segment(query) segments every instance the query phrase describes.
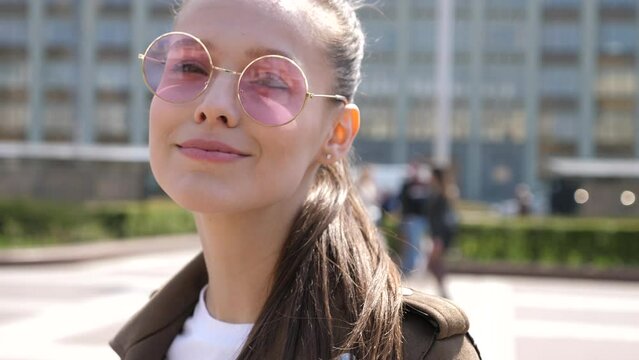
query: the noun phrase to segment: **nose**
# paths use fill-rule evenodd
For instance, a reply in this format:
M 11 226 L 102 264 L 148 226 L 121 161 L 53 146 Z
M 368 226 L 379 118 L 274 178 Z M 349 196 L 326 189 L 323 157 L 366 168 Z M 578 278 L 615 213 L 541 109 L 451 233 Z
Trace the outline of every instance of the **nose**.
M 219 122 L 229 127 L 236 127 L 239 123 L 240 118 L 242 113 L 240 108 L 239 101 L 236 94 L 237 90 L 237 83 L 238 79 L 236 75 L 224 73 L 214 73 L 204 93 L 200 95 L 201 100 L 195 110 L 194 119 L 197 123 L 210 122 Z

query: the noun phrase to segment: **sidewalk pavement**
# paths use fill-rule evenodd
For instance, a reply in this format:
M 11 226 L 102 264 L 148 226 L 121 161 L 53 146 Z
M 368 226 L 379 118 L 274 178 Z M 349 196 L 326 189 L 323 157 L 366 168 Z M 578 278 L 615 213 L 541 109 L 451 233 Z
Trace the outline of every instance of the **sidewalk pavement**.
M 41 264 L 50 264 L 69 263 L 143 254 L 154 252 L 162 252 L 186 249 L 194 249 L 200 246 L 199 240 L 196 234 L 179 234 L 175 235 L 169 235 L 146 237 L 131 239 L 109 240 L 84 243 L 27 248 L 5 249 L 0 249 L 0 266 L 34 265 Z
M 98 241 L 88 243 L 70 244 L 32 248 L 6 249 L 0 249 L 0 267 L 9 266 L 68 263 L 136 255 L 154 252 L 163 252 L 179 250 L 198 249 L 200 245 L 197 234 L 177 234 L 128 239 Z M 449 261 L 447 265 L 449 273 L 465 274 L 542 277 L 576 279 L 631 281 L 639 281 L 639 268 L 633 267 L 602 269 L 591 267 L 544 266 L 535 264 L 483 263 L 464 260 Z

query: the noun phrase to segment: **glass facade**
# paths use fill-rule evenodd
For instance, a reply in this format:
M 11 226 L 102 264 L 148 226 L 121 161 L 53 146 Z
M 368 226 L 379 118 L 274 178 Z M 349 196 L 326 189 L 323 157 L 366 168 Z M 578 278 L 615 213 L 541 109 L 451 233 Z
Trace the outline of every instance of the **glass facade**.
M 26 60 L 27 52 L 25 45 L 28 34 L 28 24 L 26 20 L 27 8 L 23 2 L 13 1 L 8 1 L 3 4 L 6 10 L 0 12 L 0 100 L 0 119 L 2 119 L 2 126 L 0 133 L 1 138 L 13 140 L 19 140 L 24 138 L 26 131 L 28 104 L 27 106 L 28 89 L 26 85 L 29 79 L 29 73 Z
M 359 10 L 368 41 L 363 77 L 357 100 L 363 113 L 363 125 L 356 146 L 362 160 L 380 163 L 405 162 L 418 155 L 432 156 L 438 133 L 437 121 L 438 87 L 438 58 L 442 40 L 450 42 L 450 130 L 451 161 L 465 177 L 459 181 L 463 196 L 488 200 L 511 196 L 517 183 L 541 181 L 545 159 L 558 156 L 612 158 L 639 158 L 639 42 L 639 2 L 632 0 L 459 0 L 455 1 L 448 34 L 440 34 L 440 0 L 387 0 Z M 151 40 L 172 27 L 171 1 L 138 0 L 0 0 L 0 141 L 143 145 L 146 140 L 147 107 L 150 96 L 143 86 L 136 56 Z
M 624 158 L 633 157 L 637 140 L 635 135 L 638 129 L 636 109 L 637 105 L 636 98 L 638 91 L 637 65 L 639 52 L 637 40 L 639 26 L 637 19 L 637 5 L 635 1 L 610 0 L 602 1 L 599 5 L 600 17 L 597 44 L 599 66 L 594 90 L 596 94 L 598 110 L 594 131 L 595 135 L 596 153 L 598 157 L 617 157 Z

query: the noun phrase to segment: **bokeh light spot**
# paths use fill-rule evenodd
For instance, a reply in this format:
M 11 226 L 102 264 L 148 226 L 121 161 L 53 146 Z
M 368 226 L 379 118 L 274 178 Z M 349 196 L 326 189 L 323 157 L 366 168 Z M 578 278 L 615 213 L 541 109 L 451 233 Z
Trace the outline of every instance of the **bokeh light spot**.
M 634 204 L 636 200 L 636 196 L 634 192 L 630 191 L 623 191 L 620 198 L 621 203 L 625 206 L 630 206 Z
M 589 199 L 589 193 L 587 190 L 583 189 L 578 189 L 575 191 L 574 198 L 575 202 L 579 204 L 585 204 Z

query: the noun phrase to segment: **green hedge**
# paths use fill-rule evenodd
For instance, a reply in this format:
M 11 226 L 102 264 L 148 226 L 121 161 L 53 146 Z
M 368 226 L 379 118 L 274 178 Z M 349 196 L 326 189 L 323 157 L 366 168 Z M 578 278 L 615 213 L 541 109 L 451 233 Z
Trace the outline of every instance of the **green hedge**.
M 639 221 L 624 219 L 546 218 L 531 218 L 527 219 L 487 220 L 464 223 L 457 239 L 457 246 L 463 258 L 481 261 L 507 261 L 515 263 L 535 263 L 553 265 L 566 265 L 570 266 L 593 265 L 599 267 L 621 266 L 628 265 L 635 266 L 639 265 Z
M 505 262 L 519 264 L 534 264 L 572 266 L 576 267 L 585 265 L 603 268 L 622 266 L 639 266 L 639 219 L 571 218 L 552 217 L 536 218 L 501 218 L 486 216 L 462 216 L 463 221 L 451 252 L 456 261 L 470 260 L 480 262 Z M 390 216 L 385 218 L 382 229 L 392 253 L 396 255 L 401 251 L 401 240 L 399 230 L 399 221 L 397 217 Z
M 0 247 L 34 246 L 38 245 L 97 240 L 108 238 L 123 238 L 163 234 L 195 232 L 193 216 L 168 200 L 157 200 L 153 201 L 89 204 L 66 203 L 25 200 L 0 200 Z
M 536 218 L 498 218 L 475 214 L 471 216 L 462 216 L 463 222 L 452 253 L 463 259 L 488 262 L 492 261 L 576 266 L 589 265 L 601 267 L 624 266 L 639 266 L 639 220 L 633 219 Z M 0 201 L 0 247 L 30 246 L 47 244 L 96 240 L 110 238 L 123 238 L 163 234 L 195 232 L 195 226 L 191 215 L 168 200 L 89 204 L 67 204 L 48 202 L 20 200 L 6 201 Z M 385 218 L 382 230 L 388 240 L 390 251 L 396 254 L 401 250 L 397 217 L 390 216 Z

